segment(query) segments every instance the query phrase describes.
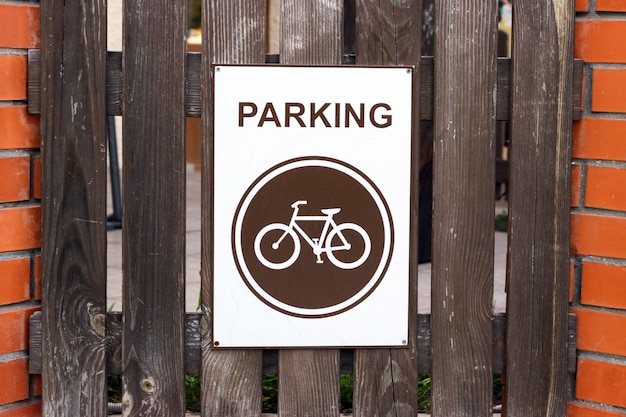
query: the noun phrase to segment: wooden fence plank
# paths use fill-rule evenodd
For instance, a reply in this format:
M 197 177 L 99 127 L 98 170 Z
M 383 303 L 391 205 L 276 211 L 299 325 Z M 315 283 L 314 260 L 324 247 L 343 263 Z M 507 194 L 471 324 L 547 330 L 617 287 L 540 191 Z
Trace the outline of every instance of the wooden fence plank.
M 507 416 L 564 416 L 566 411 L 567 389 L 567 325 L 569 262 L 570 186 L 573 48 L 574 4 L 567 0 L 516 0 L 512 74 L 513 85 L 524 86 L 512 90 L 509 240 L 508 322 L 507 337 L 508 348 L 507 365 Z
M 185 239 L 185 69 L 186 44 L 185 40 L 187 19 L 185 2 L 125 0 L 123 11 L 124 19 L 123 102 L 124 111 L 123 200 L 124 204 L 123 219 L 123 338 L 122 357 L 124 392 L 124 416 L 183 416 L 185 411 L 184 385 Z
M 434 173 L 433 223 L 432 332 L 432 411 L 434 417 L 469 416 L 491 416 L 492 366 L 492 312 L 494 240 L 493 227 L 494 210 L 493 187 L 495 180 L 495 97 L 497 66 L 496 54 L 497 32 L 497 2 L 478 2 L 471 0 L 444 0 L 436 2 L 435 23 L 435 66 L 437 73 L 435 80 Z
M 123 114 L 121 105 L 123 72 L 121 67 L 122 63 L 122 54 L 118 52 L 109 52 L 107 64 L 107 115 L 119 116 Z M 186 116 L 196 118 L 201 116 L 200 98 L 202 93 L 200 78 L 201 74 L 200 53 L 188 53 L 187 60 L 187 84 Z M 420 62 L 420 84 L 419 95 L 420 99 L 419 114 L 420 120 L 433 120 L 433 100 L 434 78 L 433 57 L 422 56 Z M 510 116 L 509 98 L 510 94 L 510 59 L 499 57 L 498 62 L 498 78 L 496 113 L 498 121 L 508 121 Z M 40 85 L 38 73 L 40 71 L 39 50 L 29 50 L 28 105 L 29 113 L 40 114 Z M 574 83 L 572 107 L 573 109 L 572 120 L 580 120 L 582 100 L 583 60 L 575 59 L 574 64 Z M 279 63 L 279 55 L 266 55 L 265 63 Z
M 41 83 L 43 87 L 41 100 L 42 120 L 42 286 L 42 304 L 43 362 L 47 365 L 42 369 L 43 416 L 106 416 L 105 326 L 106 300 L 106 151 L 105 97 L 106 31 L 106 6 L 104 0 L 89 0 L 83 3 L 45 0 L 41 4 Z
M 202 292 L 203 310 L 205 317 L 202 324 L 204 331 L 202 337 L 202 415 L 206 417 L 249 416 L 258 416 L 261 412 L 262 377 L 262 352 L 258 350 L 235 350 L 213 349 L 213 339 L 210 333 L 213 278 L 213 198 L 212 194 L 213 128 L 213 112 L 212 88 L 205 88 L 202 95 L 204 105 L 203 114 L 202 211 Z M 265 62 L 266 14 L 266 1 L 226 0 L 204 0 L 203 5 L 202 74 L 204 86 L 211 86 L 211 63 L 237 63 L 260 64 Z
M 185 329 L 185 374 L 199 374 L 201 370 L 201 313 L 187 313 Z M 106 349 L 107 375 L 121 374 L 121 355 L 122 317 L 120 311 L 106 314 L 107 336 Z M 418 355 L 418 373 L 431 373 L 431 330 L 429 314 L 419 314 L 417 319 Z M 42 374 L 42 356 L 41 312 L 35 312 L 30 318 L 29 341 L 29 374 Z M 493 374 L 500 374 L 506 372 L 505 340 L 506 336 L 506 314 L 494 314 L 493 327 Z M 568 323 L 568 369 L 570 373 L 574 373 L 576 368 L 576 314 L 569 314 Z M 278 349 L 264 349 L 262 353 L 263 357 L 262 373 L 278 374 Z M 354 370 L 354 349 L 340 349 L 340 373 L 345 374 L 351 374 Z
M 339 416 L 339 372 L 340 357 L 338 349 L 314 350 L 292 350 L 287 349 L 279 351 L 279 391 L 278 406 L 279 416 Z M 338 65 L 342 64 L 343 38 L 343 0 L 294 0 L 287 2 L 281 2 L 281 63 L 286 64 L 315 65 Z
M 416 416 L 418 407 L 417 382 L 417 356 L 418 352 L 417 315 L 417 241 L 419 178 L 419 94 L 421 35 L 421 0 L 415 0 L 402 2 L 362 0 L 357 0 L 356 5 L 356 37 L 355 56 L 357 65 L 415 65 L 414 74 L 415 79 L 413 97 L 414 101 L 412 174 L 411 209 L 411 227 L 409 277 L 409 341 L 406 349 L 355 349 L 354 390 L 353 404 L 355 416 Z

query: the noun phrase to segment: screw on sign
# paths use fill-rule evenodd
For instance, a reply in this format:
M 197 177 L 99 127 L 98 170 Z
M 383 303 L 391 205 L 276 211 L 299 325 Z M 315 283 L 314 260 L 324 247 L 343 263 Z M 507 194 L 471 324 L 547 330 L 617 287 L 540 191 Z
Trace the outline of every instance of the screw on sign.
M 273 167 L 261 175 L 245 193 L 239 205 L 233 224 L 233 251 L 238 270 L 249 289 L 265 304 L 283 313 L 299 317 L 324 317 L 334 315 L 350 309 L 366 299 L 381 281 L 390 262 L 393 248 L 393 226 L 390 212 L 382 195 L 372 181 L 356 168 L 334 159 L 318 157 L 309 157 L 290 160 Z

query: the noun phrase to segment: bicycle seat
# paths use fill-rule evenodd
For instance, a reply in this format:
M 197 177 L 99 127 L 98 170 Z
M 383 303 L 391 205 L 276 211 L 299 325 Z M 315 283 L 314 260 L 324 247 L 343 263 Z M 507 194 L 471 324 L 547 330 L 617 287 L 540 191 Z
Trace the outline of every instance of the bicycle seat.
M 339 208 L 328 208 L 326 209 L 321 209 L 321 212 L 324 214 L 329 215 L 333 215 L 338 213 L 342 210 Z

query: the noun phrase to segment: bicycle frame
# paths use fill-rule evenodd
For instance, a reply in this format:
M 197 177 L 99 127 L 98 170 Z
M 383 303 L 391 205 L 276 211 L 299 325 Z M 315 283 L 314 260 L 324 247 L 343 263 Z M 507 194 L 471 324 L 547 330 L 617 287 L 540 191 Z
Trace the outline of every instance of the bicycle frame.
M 329 232 L 338 227 L 333 218 L 334 213 L 329 213 L 322 216 L 313 215 L 301 216 L 298 215 L 300 204 L 306 204 L 306 201 L 298 201 L 292 204 L 294 211 L 287 227 L 291 230 L 295 230 L 311 247 L 314 253 L 317 257 L 316 263 L 323 263 L 320 256 L 323 253 L 336 250 L 349 250 L 351 246 L 340 231 L 337 234 L 343 245 L 335 246 L 328 246 L 324 247 L 324 243 Z M 321 234 L 319 238 L 312 238 L 299 226 L 298 221 L 305 222 L 318 222 L 323 221 L 324 223 Z M 274 243 L 277 245 L 288 235 L 287 231 Z

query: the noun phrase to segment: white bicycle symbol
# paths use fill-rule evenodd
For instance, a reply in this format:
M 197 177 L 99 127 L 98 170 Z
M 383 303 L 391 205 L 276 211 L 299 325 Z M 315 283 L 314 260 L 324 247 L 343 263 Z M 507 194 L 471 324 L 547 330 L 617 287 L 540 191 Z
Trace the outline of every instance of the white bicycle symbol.
M 281 223 L 272 223 L 262 228 L 257 235 L 254 242 L 254 251 L 259 261 L 268 268 L 276 270 L 286 269 L 295 263 L 300 254 L 301 244 L 296 231 L 301 235 L 305 242 L 309 244 L 317 258 L 316 263 L 324 263 L 320 255 L 324 252 L 332 264 L 341 269 L 354 269 L 362 265 L 369 256 L 371 249 L 371 243 L 368 233 L 360 226 L 354 223 L 344 223 L 337 225 L 332 216 L 340 212 L 341 208 L 334 208 L 320 209 L 324 216 L 310 216 L 298 215 L 300 205 L 308 204 L 304 199 L 292 203 L 293 213 L 288 225 Z M 273 262 L 264 255 L 263 249 L 267 250 L 269 245 L 262 245 L 262 241 L 269 232 L 282 232 L 279 238 L 271 244 L 271 249 L 277 251 L 283 241 L 287 236 L 291 237 L 293 245 L 293 252 L 285 261 Z M 296 222 L 310 222 L 323 221 L 324 225 L 319 238 L 311 238 Z M 334 251 L 350 251 L 353 247 L 362 248 L 363 252 L 356 260 L 349 262 L 340 261 L 335 255 Z M 346 231 L 356 232 L 362 241 L 356 246 L 350 244 L 344 235 Z

